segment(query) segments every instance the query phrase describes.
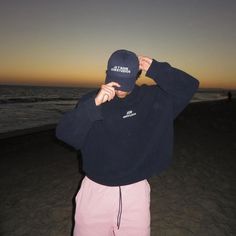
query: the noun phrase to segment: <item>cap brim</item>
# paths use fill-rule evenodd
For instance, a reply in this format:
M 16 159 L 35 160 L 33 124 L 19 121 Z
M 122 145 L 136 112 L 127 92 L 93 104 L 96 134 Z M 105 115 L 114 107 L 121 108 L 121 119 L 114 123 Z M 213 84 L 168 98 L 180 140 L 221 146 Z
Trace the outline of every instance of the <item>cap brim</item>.
M 132 91 L 135 85 L 136 78 L 121 78 L 111 77 L 107 75 L 105 81 L 106 84 L 112 82 L 117 82 L 120 86 L 121 87 L 115 86 L 113 87 L 117 90 L 119 90 L 127 92 Z

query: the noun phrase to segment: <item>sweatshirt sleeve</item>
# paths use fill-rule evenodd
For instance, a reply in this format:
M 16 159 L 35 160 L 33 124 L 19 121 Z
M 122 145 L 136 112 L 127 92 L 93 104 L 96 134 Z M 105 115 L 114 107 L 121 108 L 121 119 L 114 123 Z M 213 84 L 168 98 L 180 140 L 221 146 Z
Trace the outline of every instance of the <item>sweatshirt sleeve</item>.
M 194 94 L 197 90 L 199 86 L 199 81 L 188 74 L 178 69 L 172 67 L 166 62 L 160 62 L 153 60 L 151 65 L 146 73 L 146 75 L 154 80 L 160 88 L 161 88 L 165 91 L 172 97 L 174 113 L 174 120 L 182 110 L 187 106 Z
M 87 134 L 92 126 L 93 123 L 98 120 L 102 120 L 101 106 L 96 106 L 95 101 L 95 96 L 93 96 L 89 98 L 84 100 L 83 97 L 81 100 L 74 109 L 64 114 L 60 121 L 59 122 L 56 128 L 56 137 L 61 140 L 75 148 L 77 150 L 81 148 L 85 139 Z

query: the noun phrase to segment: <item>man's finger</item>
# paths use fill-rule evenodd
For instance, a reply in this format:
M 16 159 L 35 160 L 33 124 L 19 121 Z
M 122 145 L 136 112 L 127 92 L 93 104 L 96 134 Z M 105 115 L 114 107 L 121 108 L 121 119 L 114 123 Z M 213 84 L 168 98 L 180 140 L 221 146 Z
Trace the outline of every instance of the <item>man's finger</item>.
M 111 83 L 109 83 L 105 84 L 112 87 L 115 86 L 121 87 L 120 86 L 117 82 L 109 82 Z
M 115 93 L 115 89 L 113 87 L 104 85 L 103 84 L 102 89 L 109 92 L 110 93 L 114 94 Z
M 109 87 L 103 87 L 103 89 L 102 90 L 107 93 L 109 94 L 109 95 L 114 93 L 114 89 L 112 89 Z
M 103 102 L 107 101 L 109 98 L 109 97 L 106 93 L 103 98 Z
M 142 55 L 138 56 L 138 58 L 140 62 L 144 62 L 151 63 L 152 61 L 152 59 L 148 57 L 144 56 L 140 56 Z

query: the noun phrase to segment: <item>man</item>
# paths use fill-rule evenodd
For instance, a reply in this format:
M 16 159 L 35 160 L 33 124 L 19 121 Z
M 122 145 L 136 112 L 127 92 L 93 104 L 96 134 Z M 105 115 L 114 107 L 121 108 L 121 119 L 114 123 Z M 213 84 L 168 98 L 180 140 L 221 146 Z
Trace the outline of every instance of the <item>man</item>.
M 83 169 L 86 175 L 82 182 L 81 187 L 76 197 L 76 207 L 74 235 L 85 236 L 107 236 L 111 235 L 128 236 L 150 236 L 150 188 L 147 179 L 153 175 L 158 174 L 170 165 L 173 145 L 173 122 L 176 117 L 188 104 L 199 85 L 199 81 L 182 71 L 172 67 L 167 63 L 163 63 L 147 57 L 141 56 L 137 57 L 135 53 L 125 50 L 118 50 L 113 53 L 109 59 L 107 67 L 105 84 L 98 90 L 89 93 L 82 97 L 77 107 L 64 115 L 57 127 L 56 132 L 57 137 L 77 149 L 81 150 L 83 161 Z M 139 86 L 135 83 L 141 71 L 146 71 L 146 76 L 154 80 L 157 84 L 149 86 L 145 85 Z

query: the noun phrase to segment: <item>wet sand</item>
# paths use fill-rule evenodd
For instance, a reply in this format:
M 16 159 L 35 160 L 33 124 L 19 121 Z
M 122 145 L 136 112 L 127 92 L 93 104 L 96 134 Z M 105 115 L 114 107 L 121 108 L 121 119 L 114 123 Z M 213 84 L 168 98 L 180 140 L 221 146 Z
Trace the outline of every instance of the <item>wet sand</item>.
M 152 236 L 190 236 L 194 235 L 207 236 L 236 235 L 236 106 L 236 99 L 231 102 L 223 101 L 205 102 L 190 104 L 175 121 L 175 140 L 173 161 L 169 169 L 158 176 L 149 179 L 151 187 L 151 222 Z M 78 189 L 79 183 L 82 177 L 79 172 L 80 166 L 80 154 L 57 140 L 54 135 L 54 125 L 30 131 L 18 132 L 0 136 L 0 171 L 1 175 L 0 182 L 0 235 L 5 236 L 36 235 L 55 236 L 63 236 L 70 235 L 73 223 L 74 197 Z

